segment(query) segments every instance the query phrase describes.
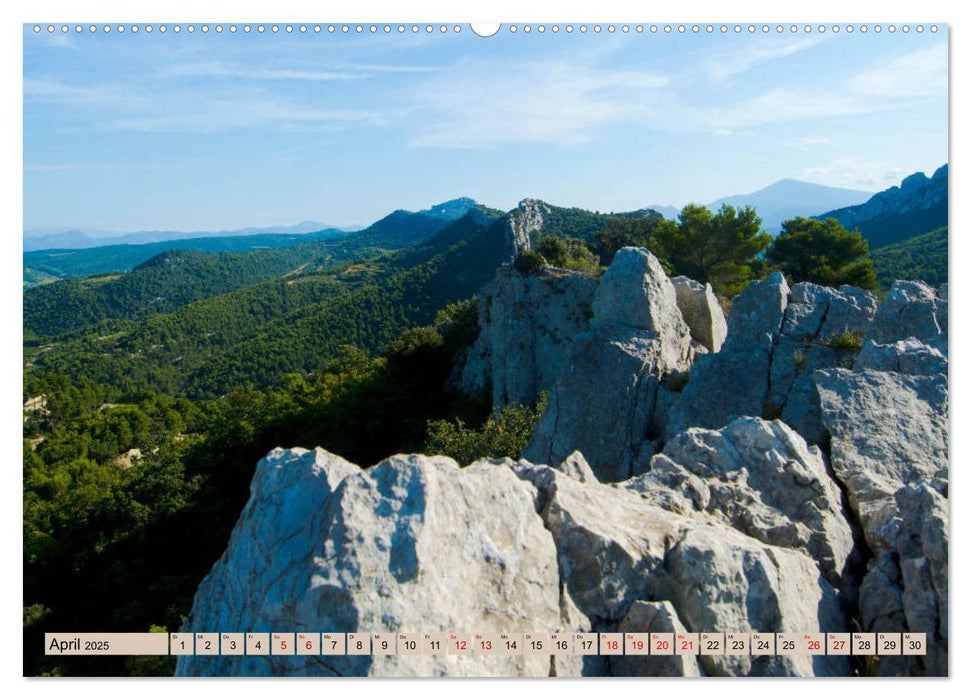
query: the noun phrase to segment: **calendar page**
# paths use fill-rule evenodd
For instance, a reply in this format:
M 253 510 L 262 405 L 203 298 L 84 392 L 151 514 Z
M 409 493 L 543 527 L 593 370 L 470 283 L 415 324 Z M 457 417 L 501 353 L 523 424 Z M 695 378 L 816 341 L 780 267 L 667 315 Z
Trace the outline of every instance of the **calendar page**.
M 107 21 L 76 8 L 71 20 L 23 24 L 23 676 L 286 677 L 937 677 L 949 674 L 949 200 L 949 25 L 945 22 L 562 22 L 331 22 Z

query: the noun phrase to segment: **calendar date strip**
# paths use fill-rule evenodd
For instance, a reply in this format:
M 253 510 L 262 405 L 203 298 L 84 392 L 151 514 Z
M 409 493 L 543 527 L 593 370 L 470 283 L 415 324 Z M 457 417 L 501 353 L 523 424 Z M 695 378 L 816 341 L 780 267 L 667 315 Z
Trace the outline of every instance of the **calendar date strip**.
M 190 632 L 164 633 L 45 633 L 45 654 L 53 656 L 122 656 L 211 655 L 261 656 L 434 655 L 457 656 L 641 655 L 647 656 L 696 655 L 765 655 L 922 656 L 926 654 L 926 633 L 748 633 L 619 633 L 526 633 L 256 632 L 222 633 Z

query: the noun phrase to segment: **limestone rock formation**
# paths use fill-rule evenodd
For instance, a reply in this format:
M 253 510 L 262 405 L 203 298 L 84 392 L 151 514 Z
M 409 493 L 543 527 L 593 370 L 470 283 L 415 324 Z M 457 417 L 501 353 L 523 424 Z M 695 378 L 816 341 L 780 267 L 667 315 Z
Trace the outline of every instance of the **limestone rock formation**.
M 538 275 L 525 277 L 509 266 L 502 266 L 494 279 L 478 295 L 479 336 L 469 353 L 461 371 L 460 389 L 470 395 L 491 384 L 493 405 L 500 408 L 510 404 L 534 405 L 541 392 L 550 390 L 560 369 L 565 362 L 573 339 L 590 328 L 591 306 L 597 283 L 577 273 L 548 269 Z
M 690 380 L 672 410 L 667 432 L 672 437 L 690 427 L 721 428 L 739 416 L 761 416 L 768 391 L 771 363 L 777 337 L 782 327 L 789 291 L 789 287 L 781 273 L 773 273 L 764 280 L 750 285 L 733 300 L 728 326 L 728 335 L 719 353 L 699 357 L 691 371 Z
M 635 601 L 670 601 L 687 630 L 695 631 L 722 630 L 741 631 L 843 629 L 846 623 L 834 588 L 822 578 L 814 560 L 802 552 L 761 542 L 701 513 L 686 517 L 660 509 L 633 491 L 602 484 L 582 484 L 547 466 L 514 465 L 518 475 L 536 486 L 539 493 L 538 509 L 556 544 L 562 582 L 575 604 L 597 630 L 611 628 L 625 618 Z M 844 660 L 788 657 L 699 657 L 708 675 L 814 675 L 849 672 Z
M 819 416 L 818 400 L 812 380 L 813 370 L 841 366 L 852 366 L 855 352 L 854 344 L 862 338 L 877 309 L 876 299 L 868 292 L 849 286 L 833 289 L 810 283 L 798 283 L 790 289 L 781 274 L 775 273 L 761 282 L 749 285 L 733 302 L 726 342 L 718 354 L 700 357 L 691 371 L 690 380 L 673 410 L 666 434 L 674 435 L 690 427 L 720 428 L 738 416 L 781 417 L 812 443 L 819 443 L 825 435 Z
M 550 206 L 541 201 L 527 198 L 521 201 L 517 207 L 511 212 L 507 222 L 505 249 L 505 257 L 507 261 L 512 261 L 520 251 L 531 250 L 531 241 L 533 236 L 542 230 L 544 222 L 544 215 L 549 213 Z
M 843 514 L 839 487 L 828 474 L 821 450 L 808 446 L 797 433 L 780 421 L 769 422 L 758 418 L 739 418 L 720 431 L 693 428 L 667 442 L 662 453 L 653 457 L 648 472 L 622 484 L 663 509 L 686 515 L 698 512 L 713 516 L 735 529 L 768 544 L 801 550 L 812 557 L 827 580 L 835 586 L 841 586 L 844 570 L 853 548 L 852 532 Z
M 928 636 L 928 657 L 881 658 L 878 670 L 883 676 L 904 673 L 947 674 L 947 590 L 948 400 L 945 374 L 912 374 L 864 369 L 859 371 L 821 370 L 814 376 L 821 400 L 823 421 L 831 436 L 832 471 L 846 487 L 850 505 L 874 556 L 860 586 L 859 607 L 864 630 L 925 632 Z M 937 362 L 923 365 L 937 370 Z
M 947 340 L 948 318 L 946 284 L 938 291 L 922 282 L 898 281 L 893 284 L 890 292 L 882 304 L 869 327 L 865 340 L 885 344 L 912 337 L 938 350 L 943 354 L 947 355 Z
M 592 330 L 575 338 L 552 391 L 546 409 L 524 454 L 527 459 L 543 463 L 558 463 L 575 450 L 581 451 L 600 481 L 620 481 L 631 475 L 643 441 L 650 431 L 660 391 L 660 380 L 669 373 L 687 370 L 691 360 L 690 334 L 678 308 L 675 289 L 654 256 L 642 248 L 624 248 L 619 251 L 596 291 L 593 302 Z
M 395 632 L 614 631 L 644 624 L 649 629 L 764 631 L 843 630 L 847 625 L 837 595 L 805 548 L 768 544 L 737 529 L 725 519 L 700 510 L 683 514 L 661 509 L 634 489 L 575 479 L 564 464 L 557 469 L 522 461 L 482 460 L 460 470 L 449 458 L 396 455 L 365 472 L 324 451 L 277 450 L 260 462 L 252 485 L 252 496 L 233 531 L 228 548 L 201 585 L 184 629 L 198 631 L 378 631 Z M 846 659 L 815 657 L 703 657 L 644 664 L 606 661 L 602 657 L 377 655 L 373 656 L 180 656 L 178 675 L 275 675 L 472 676 L 573 675 L 672 671 L 709 675 L 824 675 L 849 673 Z M 822 528 L 820 519 L 803 518 L 807 528 Z
M 453 461 L 442 457 L 395 456 L 365 472 L 321 450 L 310 453 L 278 450 L 261 462 L 254 480 L 252 496 L 233 533 L 226 552 L 200 586 L 186 629 L 229 631 L 331 631 L 448 632 L 552 631 L 561 628 L 561 602 L 554 541 L 534 511 L 535 490 L 507 469 L 483 462 L 460 471 Z M 523 656 L 400 656 L 180 657 L 178 675 L 258 675 L 497 676 L 550 675 L 550 657 Z
M 677 304 L 685 321 L 689 327 L 692 338 L 702 345 L 710 352 L 718 352 L 727 336 L 727 325 L 724 314 L 712 289 L 710 284 L 702 284 L 681 275 L 671 280 L 676 290 Z
M 948 394 L 947 289 L 899 281 L 882 304 L 861 289 L 788 283 L 777 272 L 735 297 L 721 348 L 717 306 L 707 289 L 684 279 L 672 284 L 648 250 L 621 249 L 600 284 L 555 271 L 526 279 L 506 269 L 480 299 L 482 333 L 464 368 L 464 382 L 472 388 L 493 382 L 495 405 L 533 402 L 541 390 L 553 389 L 523 459 L 480 460 L 463 469 L 448 458 L 399 454 L 366 471 L 322 450 L 273 450 L 257 467 L 248 501 L 224 554 L 199 587 L 186 630 L 386 632 L 619 631 L 908 631 L 928 633 L 928 656 L 882 656 L 869 667 L 879 675 L 945 675 L 948 670 Z M 179 657 L 180 675 L 568 676 L 579 675 L 850 675 L 850 659 L 834 656 L 584 657 L 580 656 Z

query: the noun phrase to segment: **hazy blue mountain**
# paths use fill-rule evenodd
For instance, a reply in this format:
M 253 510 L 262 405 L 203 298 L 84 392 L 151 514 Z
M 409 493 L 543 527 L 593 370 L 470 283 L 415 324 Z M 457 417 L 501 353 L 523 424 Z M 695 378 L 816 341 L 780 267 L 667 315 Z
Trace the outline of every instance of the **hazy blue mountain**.
M 936 170 L 930 179 L 923 173 L 914 173 L 903 180 L 899 186 L 895 186 L 874 195 L 861 204 L 827 211 L 815 217 L 821 219 L 833 217 L 849 229 L 858 228 L 869 243 L 871 250 L 932 231 L 948 224 L 948 167 L 947 163 Z
M 428 209 L 422 210 L 417 213 L 437 218 L 451 221 L 461 219 L 471 209 L 477 206 L 477 202 L 473 199 L 466 197 L 458 198 L 434 205 Z
M 676 207 L 668 205 L 661 205 L 654 204 L 648 205 L 647 209 L 656 211 L 657 212 L 667 219 L 676 220 L 680 213 L 680 209 Z
M 176 231 L 154 230 L 124 233 L 95 229 L 75 229 L 63 230 L 48 228 L 36 228 L 25 231 L 23 237 L 24 251 L 30 251 L 50 249 L 75 249 L 127 244 L 141 244 L 167 241 L 216 237 L 221 238 L 262 234 L 300 234 L 329 232 L 333 235 L 339 235 L 356 229 L 352 228 L 339 228 L 312 221 L 306 221 L 290 226 L 250 227 L 241 229 L 221 231 Z
M 110 244 L 94 245 L 99 240 L 81 231 L 44 235 L 43 240 L 62 240 L 87 241 L 87 244 L 35 250 L 29 247 L 26 238 L 23 262 L 23 286 L 27 288 L 74 276 L 79 277 L 115 272 L 127 272 L 155 256 L 171 250 L 191 250 L 216 253 L 235 253 L 292 246 L 313 241 L 333 240 L 357 234 L 351 245 L 358 246 L 362 243 L 379 248 L 400 248 L 417 244 L 449 222 L 460 219 L 473 210 L 480 223 L 495 217 L 470 198 L 460 198 L 437 204 L 420 212 L 397 210 L 366 228 L 356 232 L 332 228 L 319 228 L 317 222 L 305 222 L 289 228 L 291 232 L 284 232 L 283 227 L 272 233 L 256 233 L 257 229 L 244 229 L 225 235 L 201 235 L 190 239 L 180 232 L 168 232 L 176 237 L 147 243 L 123 242 L 117 238 L 109 238 Z M 124 240 L 141 236 L 162 235 L 166 232 L 144 232 L 125 235 Z
M 778 233 L 784 220 L 798 216 L 811 217 L 821 212 L 857 204 L 866 201 L 872 193 L 864 191 L 833 187 L 791 179 L 783 179 L 755 192 L 728 196 L 711 202 L 707 206 L 713 210 L 717 209 L 723 204 L 728 204 L 737 208 L 748 205 L 755 208 L 762 220 L 764 230 L 773 233 Z

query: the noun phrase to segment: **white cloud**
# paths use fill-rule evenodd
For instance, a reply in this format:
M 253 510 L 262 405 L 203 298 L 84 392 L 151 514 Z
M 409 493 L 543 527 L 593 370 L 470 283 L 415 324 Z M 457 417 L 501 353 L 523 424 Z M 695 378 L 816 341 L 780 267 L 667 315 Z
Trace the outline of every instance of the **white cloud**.
M 792 177 L 824 182 L 830 185 L 872 191 L 879 191 L 898 184 L 913 171 L 884 161 L 853 156 L 837 158 L 823 164 L 802 169 L 792 173 Z
M 647 72 L 630 70 L 601 70 L 584 66 L 542 62 L 513 65 L 482 64 L 477 62 L 465 62 L 440 80 L 425 83 L 409 98 L 426 118 L 412 144 L 419 146 L 458 148 L 478 148 L 511 143 L 573 143 L 589 141 L 598 129 L 614 124 L 647 118 L 659 106 L 656 97 L 671 83 L 668 77 Z
M 862 72 L 848 82 L 848 88 L 853 91 L 870 97 L 885 98 L 925 97 L 946 92 L 948 87 L 948 58 L 945 44 L 938 44 L 929 48 L 912 52 L 899 57 L 882 66 Z
M 367 79 L 383 73 L 424 73 L 438 71 L 436 67 L 405 65 L 361 64 L 349 64 L 323 69 L 318 68 L 312 69 L 296 67 L 256 67 L 225 62 L 217 62 L 205 61 L 179 64 L 162 69 L 157 76 L 162 78 L 201 77 L 234 78 L 259 81 L 326 81 Z
M 829 38 L 824 35 L 817 35 L 809 37 L 792 39 L 792 38 L 777 39 L 773 37 L 754 36 L 745 41 L 741 49 L 732 51 L 720 50 L 703 64 L 703 71 L 711 80 L 723 80 L 745 72 L 771 61 L 788 56 L 815 46 Z

